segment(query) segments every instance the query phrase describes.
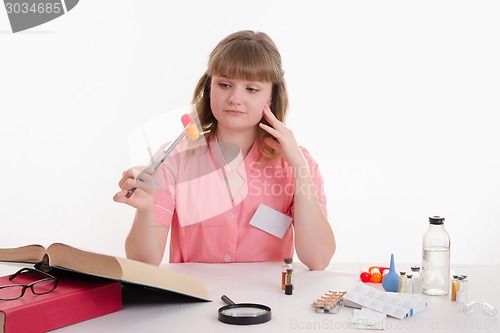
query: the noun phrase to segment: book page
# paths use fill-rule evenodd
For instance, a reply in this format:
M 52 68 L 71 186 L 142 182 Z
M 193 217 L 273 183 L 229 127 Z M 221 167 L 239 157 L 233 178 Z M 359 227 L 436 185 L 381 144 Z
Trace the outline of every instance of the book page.
M 203 283 L 196 278 L 180 273 L 161 268 L 156 266 L 129 259 L 121 258 L 116 258 L 122 267 L 123 275 L 123 281 L 166 290 L 175 292 L 199 298 L 204 300 L 208 300 L 208 293 Z
M 36 244 L 32 244 L 34 245 L 29 245 L 21 247 L 15 248 L 10 248 L 0 249 L 0 261 L 18 262 L 29 263 L 37 263 L 41 261 L 47 250 L 43 246 Z
M 122 271 L 119 263 L 115 257 L 82 250 L 60 243 L 54 243 L 47 250 L 50 260 L 50 266 L 59 267 L 84 273 L 117 280 L 122 280 Z

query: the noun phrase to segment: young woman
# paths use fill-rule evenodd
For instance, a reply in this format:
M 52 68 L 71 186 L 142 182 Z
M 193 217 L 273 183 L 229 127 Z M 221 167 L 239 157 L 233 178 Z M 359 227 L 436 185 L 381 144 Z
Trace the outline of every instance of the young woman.
M 293 257 L 294 247 L 299 259 L 312 270 L 323 270 L 330 262 L 336 247 L 334 235 L 326 216 L 326 200 L 323 189 L 323 181 L 316 163 L 305 149 L 298 145 L 291 130 L 283 124 L 288 106 L 288 100 L 279 51 L 268 35 L 260 32 L 242 31 L 231 34 L 221 41 L 210 54 L 207 71 L 200 79 L 194 92 L 193 103 L 203 131 L 209 131 L 204 137 L 205 145 L 194 147 L 185 139 L 176 149 L 177 153 L 171 155 L 154 174 L 150 168 L 133 168 L 124 172 L 119 184 L 122 190 L 114 196 L 114 200 L 136 208 L 136 215 L 126 242 L 126 251 L 129 258 L 159 265 L 163 257 L 169 229 L 171 233 L 170 262 L 232 262 L 281 261 L 286 257 Z M 127 198 L 127 190 L 138 188 L 133 195 Z

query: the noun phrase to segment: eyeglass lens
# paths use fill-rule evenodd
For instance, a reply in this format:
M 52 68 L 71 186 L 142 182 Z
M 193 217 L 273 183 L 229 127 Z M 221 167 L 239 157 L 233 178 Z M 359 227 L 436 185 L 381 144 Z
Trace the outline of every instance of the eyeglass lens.
M 24 292 L 24 286 L 20 285 L 19 286 L 14 285 L 10 286 L 0 287 L 0 299 L 5 300 L 9 300 L 19 298 Z
M 29 285 L 13 285 L 0 287 L 0 299 L 6 300 L 10 300 L 18 298 L 24 295 L 26 289 L 30 288 L 34 295 L 35 294 L 40 295 L 48 293 L 55 289 L 56 285 L 56 281 L 52 279 L 46 279 L 48 280 L 43 280 L 35 282 Z
M 23 268 L 8 279 L 16 283 L 9 285 L 0 286 L 0 300 L 13 300 L 22 297 L 25 293 L 27 289 L 31 289 L 32 294 L 40 295 L 48 293 L 54 290 L 57 284 L 57 279 L 46 273 L 29 268 Z M 36 281 L 37 276 L 39 278 L 42 273 L 51 277 Z
M 44 294 L 54 290 L 55 286 L 55 280 L 51 279 L 47 279 L 49 280 L 42 280 L 35 283 L 31 285 L 32 292 L 35 294 Z

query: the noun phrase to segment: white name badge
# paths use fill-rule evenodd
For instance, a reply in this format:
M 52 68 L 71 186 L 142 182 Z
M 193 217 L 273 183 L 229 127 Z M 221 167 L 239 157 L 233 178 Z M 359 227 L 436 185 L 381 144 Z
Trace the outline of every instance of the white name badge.
M 258 208 L 250 221 L 250 225 L 260 229 L 272 235 L 281 239 L 289 227 L 292 221 L 292 217 L 284 214 L 264 204 L 260 204 Z

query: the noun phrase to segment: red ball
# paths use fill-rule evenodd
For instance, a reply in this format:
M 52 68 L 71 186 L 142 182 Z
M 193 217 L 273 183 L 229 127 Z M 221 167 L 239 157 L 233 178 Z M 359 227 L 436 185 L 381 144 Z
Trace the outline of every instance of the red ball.
M 368 272 L 362 272 L 360 275 L 360 280 L 363 282 L 370 282 L 371 278 L 371 274 Z

